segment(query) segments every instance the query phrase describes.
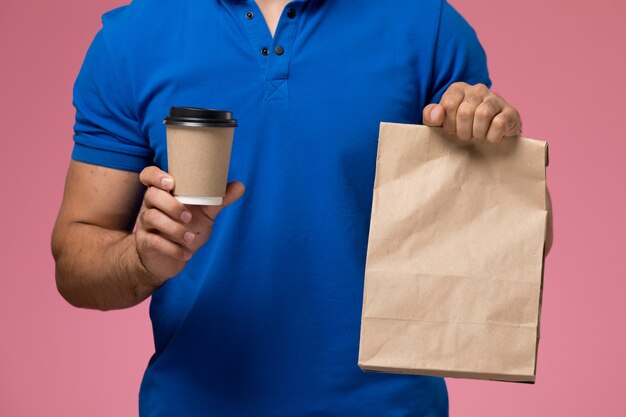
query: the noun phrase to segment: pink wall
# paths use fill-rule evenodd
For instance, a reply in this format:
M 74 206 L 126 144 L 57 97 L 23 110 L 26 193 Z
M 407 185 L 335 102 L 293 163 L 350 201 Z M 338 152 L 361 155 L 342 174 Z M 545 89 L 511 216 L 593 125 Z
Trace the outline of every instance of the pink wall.
M 626 150 L 625 130 L 626 64 L 626 6 L 619 0 L 520 1 L 452 0 L 477 30 L 487 51 L 495 89 L 518 107 L 524 119 L 524 135 L 550 140 L 551 164 L 548 172 L 555 208 L 555 245 L 546 267 L 537 385 L 450 380 L 451 416 L 563 416 L 626 415 L 626 404 L 623 400 L 626 344 L 625 324 L 626 312 L 625 212 Z M 0 125 L 3 129 L 0 171 L 3 182 L 0 253 L 0 416 L 135 416 L 139 383 L 152 346 L 146 303 L 130 310 L 106 313 L 74 309 L 65 303 L 56 292 L 48 240 L 61 197 L 63 181 L 71 147 L 72 122 L 71 87 L 87 47 L 99 25 L 99 16 L 124 0 L 87 1 L 83 0 L 4 0 L 0 9 Z

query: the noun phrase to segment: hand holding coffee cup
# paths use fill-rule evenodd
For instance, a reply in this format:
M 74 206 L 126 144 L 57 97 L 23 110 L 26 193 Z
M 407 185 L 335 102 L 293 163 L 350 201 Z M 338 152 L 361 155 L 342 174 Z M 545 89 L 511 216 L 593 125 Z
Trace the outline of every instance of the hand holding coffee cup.
M 227 185 L 222 204 L 213 206 L 185 205 L 179 201 L 170 193 L 175 187 L 174 179 L 167 173 L 155 166 L 151 166 L 144 169 L 140 175 L 140 180 L 147 188 L 137 222 L 136 239 L 137 252 L 144 267 L 155 279 L 154 285 L 159 286 L 168 279 L 180 273 L 192 256 L 210 237 L 215 219 L 223 208 L 238 200 L 244 194 L 244 185 L 239 182 L 232 182 Z
M 227 185 L 227 180 L 234 129 L 237 125 L 230 112 L 188 107 L 172 107 L 164 122 L 166 126 L 169 174 L 154 166 L 145 168 L 140 175 L 140 180 L 147 188 L 137 222 L 136 243 L 139 257 L 145 269 L 152 275 L 157 286 L 181 272 L 193 255 L 210 237 L 215 219 L 221 210 L 238 199 L 244 192 L 244 185 L 236 181 Z

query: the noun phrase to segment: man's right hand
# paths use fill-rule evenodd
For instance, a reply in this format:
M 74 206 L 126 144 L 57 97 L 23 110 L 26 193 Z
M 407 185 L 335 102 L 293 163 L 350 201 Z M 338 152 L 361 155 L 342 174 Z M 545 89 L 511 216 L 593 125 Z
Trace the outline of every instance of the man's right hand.
M 55 274 L 58 290 L 67 301 L 76 306 L 104 310 L 125 308 L 136 305 L 151 295 L 161 284 L 181 271 L 194 253 L 209 239 L 215 219 L 221 209 L 237 200 L 244 192 L 243 184 L 235 182 L 228 185 L 223 205 L 219 206 L 184 206 L 170 194 L 174 184 L 169 175 L 155 167 L 145 168 L 141 174 L 71 160 L 68 170 L 63 200 L 53 232 L 51 245 L 56 267 Z M 136 234 L 131 232 L 136 225 Z
M 228 183 L 222 206 L 201 206 L 185 205 L 180 202 L 170 193 L 174 188 L 174 179 L 156 166 L 151 166 L 144 169 L 140 174 L 139 179 L 147 188 L 137 220 L 136 239 L 136 246 L 142 265 L 154 278 L 152 285 L 159 286 L 168 279 L 180 273 L 192 256 L 210 237 L 215 219 L 222 209 L 239 199 L 244 193 L 244 185 L 239 182 Z

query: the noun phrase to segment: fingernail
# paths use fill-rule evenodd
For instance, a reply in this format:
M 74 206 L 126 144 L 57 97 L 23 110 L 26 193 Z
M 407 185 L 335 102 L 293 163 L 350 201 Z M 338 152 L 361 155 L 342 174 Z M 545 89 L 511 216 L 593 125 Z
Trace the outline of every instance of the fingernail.
M 442 109 L 440 106 L 436 106 L 431 110 L 430 117 L 431 121 L 434 122 L 440 118 L 441 115 L 442 117 Z
M 192 214 L 188 211 L 183 211 L 180 216 L 180 219 L 185 223 L 186 223 L 190 222 L 192 218 Z
M 169 177 L 163 177 L 161 181 L 161 183 L 163 187 L 168 188 L 172 186 L 173 184 L 173 179 Z
M 195 234 L 194 234 L 190 232 L 185 232 L 184 235 L 184 240 L 188 243 L 192 243 L 195 238 Z
M 192 255 L 192 253 L 190 251 L 186 250 L 185 249 L 183 255 L 185 260 L 187 260 L 191 259 Z

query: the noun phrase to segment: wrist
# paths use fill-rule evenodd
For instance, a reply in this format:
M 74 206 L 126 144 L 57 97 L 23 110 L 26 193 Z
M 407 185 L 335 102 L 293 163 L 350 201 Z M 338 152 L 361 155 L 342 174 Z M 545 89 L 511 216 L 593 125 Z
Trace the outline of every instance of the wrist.
M 139 299 L 143 299 L 149 296 L 164 283 L 165 279 L 151 272 L 145 265 L 142 259 L 137 246 L 136 235 L 133 233 L 126 237 L 128 246 L 129 246 L 127 251 L 130 255 L 132 275 L 135 279 L 135 283 L 132 290 L 134 296 Z

